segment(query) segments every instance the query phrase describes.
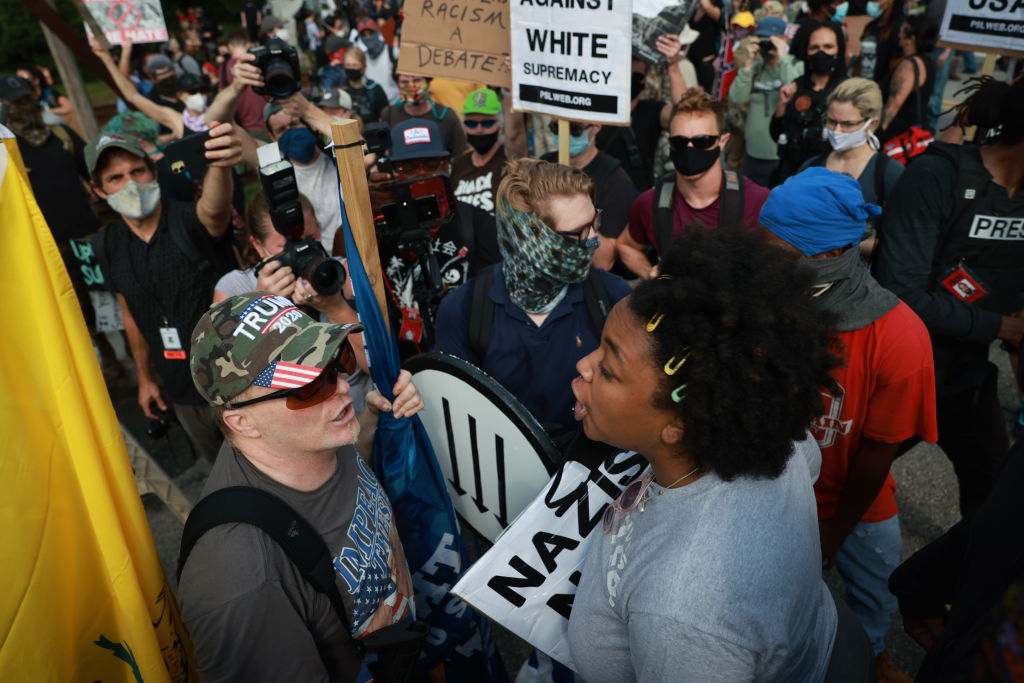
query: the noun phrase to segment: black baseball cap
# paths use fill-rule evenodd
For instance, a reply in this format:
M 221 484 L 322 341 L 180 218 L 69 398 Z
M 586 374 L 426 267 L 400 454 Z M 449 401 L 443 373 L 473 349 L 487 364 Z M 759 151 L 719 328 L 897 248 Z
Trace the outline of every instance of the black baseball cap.
M 445 146 L 444 140 L 438 125 L 431 120 L 412 118 L 397 124 L 391 128 L 391 141 L 390 160 L 397 161 L 450 156 L 450 152 Z
M 27 96 L 34 96 L 34 90 L 32 86 L 26 79 L 13 75 L 2 75 L 0 78 L 0 99 L 12 102 Z

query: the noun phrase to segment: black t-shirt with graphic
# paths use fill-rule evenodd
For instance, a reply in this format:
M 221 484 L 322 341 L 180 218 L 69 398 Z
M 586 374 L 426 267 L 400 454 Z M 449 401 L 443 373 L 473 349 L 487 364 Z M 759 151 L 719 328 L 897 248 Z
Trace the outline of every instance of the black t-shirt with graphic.
M 503 146 L 501 146 L 494 155 L 484 166 L 478 167 L 472 161 L 472 153 L 463 154 L 452 161 L 451 182 L 454 193 L 458 200 L 476 207 L 494 216 L 497 189 L 503 175 L 503 167 L 508 160 Z

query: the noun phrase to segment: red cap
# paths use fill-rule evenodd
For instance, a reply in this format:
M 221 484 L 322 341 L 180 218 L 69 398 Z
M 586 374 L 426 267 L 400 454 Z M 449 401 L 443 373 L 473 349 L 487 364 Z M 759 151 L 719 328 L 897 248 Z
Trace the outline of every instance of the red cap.
M 373 19 L 367 18 L 357 23 L 357 31 L 361 32 L 362 31 L 368 29 L 375 31 L 379 30 L 378 29 L 378 25 Z

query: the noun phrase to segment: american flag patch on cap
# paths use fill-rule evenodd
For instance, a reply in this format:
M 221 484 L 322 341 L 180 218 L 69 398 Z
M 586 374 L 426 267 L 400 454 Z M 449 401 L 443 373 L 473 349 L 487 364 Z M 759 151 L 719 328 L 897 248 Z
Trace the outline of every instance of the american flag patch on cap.
M 267 388 L 282 389 L 296 388 L 304 386 L 321 374 L 322 370 L 315 367 L 276 361 L 265 368 L 251 384 Z

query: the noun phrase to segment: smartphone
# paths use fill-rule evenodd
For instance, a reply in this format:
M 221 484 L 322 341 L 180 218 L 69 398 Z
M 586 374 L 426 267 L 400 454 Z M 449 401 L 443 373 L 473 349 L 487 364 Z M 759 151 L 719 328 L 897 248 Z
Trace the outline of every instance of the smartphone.
M 208 131 L 186 136 L 169 144 L 164 150 L 164 154 L 172 174 L 187 174 L 193 179 L 198 179 L 204 176 L 208 161 L 205 156 L 205 142 L 211 138 Z

